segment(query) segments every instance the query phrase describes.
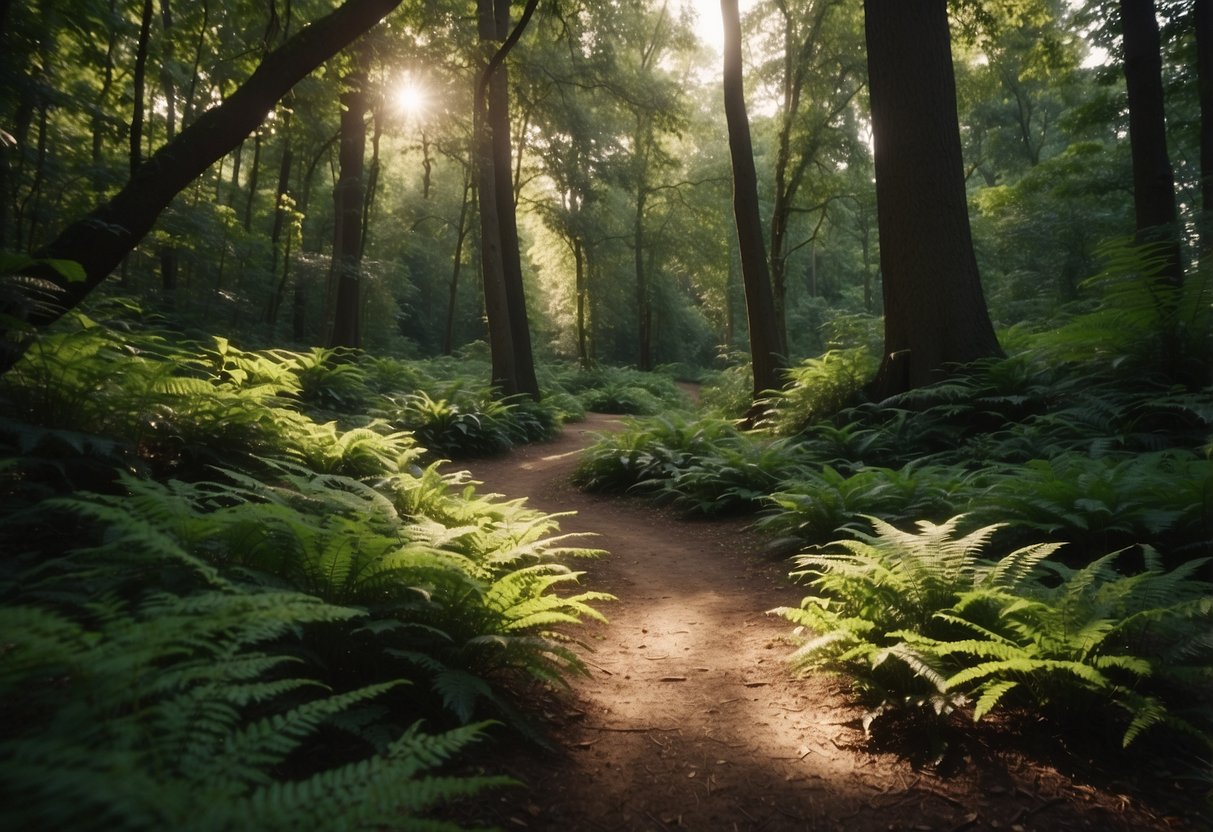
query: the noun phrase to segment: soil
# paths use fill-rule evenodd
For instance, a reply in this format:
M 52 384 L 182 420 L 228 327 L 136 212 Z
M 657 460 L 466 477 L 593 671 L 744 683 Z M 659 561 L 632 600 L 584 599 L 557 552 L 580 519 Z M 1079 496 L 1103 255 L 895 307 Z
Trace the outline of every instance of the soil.
M 561 438 L 468 466 L 485 491 L 528 498 L 528 505 L 547 512 L 577 512 L 562 520 L 562 530 L 592 534 L 583 544 L 608 550 L 607 557 L 579 562 L 582 587 L 614 593 L 618 600 L 599 606 L 611 621 L 577 628 L 575 634 L 593 650 L 584 654 L 590 676 L 573 678 L 568 692 L 537 688 L 526 693 L 543 720 L 549 747 L 519 741 L 485 749 L 484 768 L 510 774 L 530 787 L 495 794 L 470 807 L 464 821 L 525 830 L 943 830 L 1121 830 L 1210 828 L 1199 816 L 1199 790 L 1152 771 L 1108 771 L 1061 747 L 1063 738 L 1013 725 L 963 725 L 937 761 L 923 758 L 931 744 L 907 725 L 894 726 L 887 743 L 864 734 L 863 711 L 838 677 L 794 678 L 785 666 L 791 624 L 767 611 L 780 605 L 796 606 L 804 592 L 787 580 L 789 563 L 772 558 L 744 520 L 690 521 L 641 499 L 584 494 L 569 482 L 579 451 L 599 433 L 617 427 L 620 418 L 591 414 L 585 422 L 567 426 Z

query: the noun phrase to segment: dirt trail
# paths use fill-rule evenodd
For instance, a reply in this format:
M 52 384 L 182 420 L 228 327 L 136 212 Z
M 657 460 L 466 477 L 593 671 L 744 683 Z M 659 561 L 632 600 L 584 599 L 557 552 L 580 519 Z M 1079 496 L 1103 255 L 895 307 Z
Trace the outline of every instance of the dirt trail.
M 582 563 L 584 587 L 614 593 L 620 600 L 601 606 L 611 622 L 578 631 L 596 652 L 587 655 L 591 677 L 573 680 L 573 694 L 540 694 L 556 751 L 523 748 L 505 751 L 497 764 L 532 787 L 482 803 L 477 820 L 506 828 L 566 830 L 811 830 L 1152 829 L 1196 828 L 1113 791 L 1075 784 L 1050 766 L 1015 755 L 977 753 L 952 777 L 916 770 L 898 755 L 868 751 L 860 725 L 861 711 L 848 701 L 836 680 L 791 680 L 783 664 L 789 624 L 765 612 L 775 606 L 796 604 L 803 593 L 786 582 L 786 565 L 762 557 L 760 540 L 745 531 L 745 522 L 686 521 L 641 500 L 584 495 L 568 482 L 579 451 L 597 433 L 617 426 L 618 418 L 591 414 L 586 422 L 568 426 L 561 439 L 467 466 L 488 491 L 528 498 L 531 505 L 547 512 L 577 511 L 562 521 L 562 530 L 595 534 L 584 544 L 608 550 L 607 558 Z

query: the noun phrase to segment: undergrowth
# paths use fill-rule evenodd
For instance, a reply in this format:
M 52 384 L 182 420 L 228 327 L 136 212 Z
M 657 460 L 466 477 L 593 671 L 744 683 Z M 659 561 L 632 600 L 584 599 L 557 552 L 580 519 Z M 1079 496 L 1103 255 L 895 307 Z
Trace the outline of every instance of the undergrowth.
M 1098 713 L 1127 746 L 1145 734 L 1173 732 L 1192 738 L 1206 760 L 1213 725 L 1206 701 L 1211 678 L 1209 557 L 1213 555 L 1213 306 L 1209 264 L 1177 286 L 1162 279 L 1156 251 L 1117 244 L 1104 249 L 1106 269 L 1084 285 L 1083 304 L 1033 333 L 1023 328 L 1004 334 L 1008 355 L 953 368 L 939 382 L 878 402 L 864 401 L 863 386 L 874 361 L 862 348 L 838 349 L 789 370 L 789 385 L 764 403 L 767 415 L 757 430 L 742 432 L 726 417 L 741 415 L 742 367 L 723 373 L 719 390 L 705 389 L 704 401 L 727 406 L 700 420 L 661 418 L 633 421 L 621 433 L 602 438 L 584 454 L 577 478 L 586 487 L 659 496 L 691 513 L 752 509 L 774 552 L 810 550 L 799 562 L 815 591 L 800 609 L 780 610 L 803 630 L 795 661 L 802 667 L 831 667 L 853 677 L 881 711 L 917 704 L 942 714 L 964 707 L 980 718 L 995 709 L 1031 709 L 1065 721 L 1065 713 Z M 896 530 L 918 523 L 918 536 Z
M 469 748 L 496 721 L 528 734 L 533 728 L 515 693 L 530 684 L 559 684 L 584 669 L 574 628 L 610 597 L 580 590 L 569 559 L 598 554 L 559 532 L 559 517 L 479 494 L 465 476 L 434 463 L 435 457 L 500 450 L 502 445 L 549 437 L 560 421 L 556 410 L 532 403 L 503 402 L 422 369 L 339 351 L 242 351 L 221 338 L 204 347 L 182 344 L 155 330 L 104 326 L 79 316 L 38 340 L 0 384 L 6 418 L 0 422 L 0 537 L 1 699 L 9 725 L 0 744 L 0 816 L 8 828 L 161 829 L 293 829 L 452 828 L 425 816 L 444 803 L 510 783 L 505 777 L 466 774 Z
M 909 533 L 872 518 L 875 534 L 859 531 L 819 551 L 797 557 L 798 578 L 808 579 L 813 591 L 799 607 L 774 610 L 798 626 L 801 643 L 790 659 L 796 668 L 844 670 L 876 708 L 926 706 L 941 716 L 968 705 L 975 720 L 1003 707 L 1049 713 L 1074 728 L 1115 725 L 1125 747 L 1147 731 L 1167 729 L 1192 739 L 1206 753 L 1213 748 L 1213 712 L 1205 695 L 1213 681 L 1213 586 L 1195 576 L 1207 561 L 1195 559 L 1167 572 L 1156 552 L 1147 547 L 1139 552 L 1141 568 L 1118 567 L 1128 553 L 1114 551 L 1077 568 L 1055 561 L 1059 544 L 1034 544 L 995 559 L 985 556 L 998 526 L 990 525 L 962 534 L 962 516 L 940 524 L 921 522 L 917 533 Z

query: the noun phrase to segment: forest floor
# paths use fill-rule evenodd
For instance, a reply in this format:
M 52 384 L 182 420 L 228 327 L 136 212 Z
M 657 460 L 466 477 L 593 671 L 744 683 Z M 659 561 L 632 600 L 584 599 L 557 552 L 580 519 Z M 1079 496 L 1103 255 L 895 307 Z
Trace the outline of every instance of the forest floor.
M 590 676 L 571 679 L 571 691 L 525 690 L 551 747 L 519 742 L 484 748 L 480 763 L 490 770 L 510 774 L 529 787 L 491 794 L 459 814 L 464 822 L 527 830 L 849 830 L 1122 830 L 1207 828 L 1179 784 L 1148 771 L 1108 771 L 1062 751 L 1062 736 L 1024 732 L 1022 725 L 958 726 L 950 752 L 935 766 L 913 752 L 930 746 L 903 724 L 884 742 L 865 736 L 862 709 L 848 696 L 845 681 L 835 677 L 792 678 L 785 664 L 790 624 L 767 610 L 797 603 L 805 592 L 787 581 L 788 564 L 763 552 L 764 540 L 747 529 L 747 520 L 690 521 L 641 499 L 585 494 L 569 482 L 580 449 L 620 420 L 592 413 L 585 422 L 566 426 L 562 438 L 468 465 L 483 491 L 528 498 L 529 505 L 546 512 L 577 512 L 562 519 L 562 531 L 592 534 L 580 544 L 607 550 L 607 557 L 580 562 L 582 588 L 613 593 L 619 600 L 598 606 L 611 621 L 577 628 L 576 635 L 594 650 L 584 654 Z

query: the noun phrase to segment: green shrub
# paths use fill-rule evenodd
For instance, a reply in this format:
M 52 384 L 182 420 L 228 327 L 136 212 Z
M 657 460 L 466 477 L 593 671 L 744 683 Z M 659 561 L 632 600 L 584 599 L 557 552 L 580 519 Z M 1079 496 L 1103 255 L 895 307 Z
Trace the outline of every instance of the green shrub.
M 999 705 L 1023 700 L 1038 708 L 1080 702 L 1083 709 L 1098 708 L 1123 729 L 1122 743 L 1128 745 L 1149 727 L 1170 726 L 1213 746 L 1213 716 L 1202 693 L 1213 679 L 1213 605 L 1208 584 L 1193 577 L 1204 562 L 1192 561 L 1171 572 L 1164 572 L 1157 557 L 1147 549 L 1142 572 L 1126 576 L 1113 569 L 1116 552 L 1077 570 L 1047 560 L 1059 549 L 1057 543 L 1023 547 L 996 561 L 981 556 L 998 526 L 988 526 L 960 536 L 960 516 L 939 525 L 922 522 L 914 535 L 873 518 L 876 533 L 834 542 L 828 550 L 796 559 L 815 591 L 798 607 L 775 610 L 798 626 L 800 645 L 791 659 L 797 669 L 827 668 L 849 673 L 865 693 L 887 706 L 930 705 L 941 715 L 971 703 L 977 720 Z
M 396 728 L 382 719 L 383 701 L 398 701 L 399 678 L 333 689 L 324 684 L 306 636 L 321 627 L 362 627 L 366 612 L 283 587 L 252 584 L 203 560 L 180 543 L 179 502 L 143 483 L 145 492 L 132 498 L 147 509 L 91 496 L 41 503 L 38 516 L 10 517 L 0 530 L 10 547 L 0 585 L 0 621 L 7 643 L 0 661 L 0 701 L 11 721 L 0 744 L 0 819 L 10 828 L 148 829 L 218 830 L 235 828 L 296 829 L 446 828 L 420 818 L 427 808 L 509 782 L 499 777 L 454 777 L 428 773 L 478 737 L 484 727 L 475 725 L 438 735 Z M 53 558 L 29 547 L 27 530 L 63 511 L 85 514 L 96 523 L 98 543 L 88 543 L 87 526 L 73 522 L 78 548 Z
M 866 348 L 853 348 L 845 350 L 832 350 L 818 357 L 806 359 L 786 372 L 785 388 L 775 392 L 762 403 L 768 410 L 758 426 L 784 436 L 796 435 L 815 423 L 834 415 L 855 402 L 864 386 L 876 371 L 876 360 Z
M 907 466 L 902 469 L 864 468 L 848 474 L 826 465 L 817 470 L 806 466 L 795 479 L 781 483 L 778 490 L 768 496 L 773 508 L 757 520 L 756 527 L 779 538 L 800 544 L 822 542 L 841 530 L 861 523 L 865 517 L 874 516 L 890 522 L 912 516 L 945 519 L 973 488 L 970 478 L 961 471 L 943 466 Z

